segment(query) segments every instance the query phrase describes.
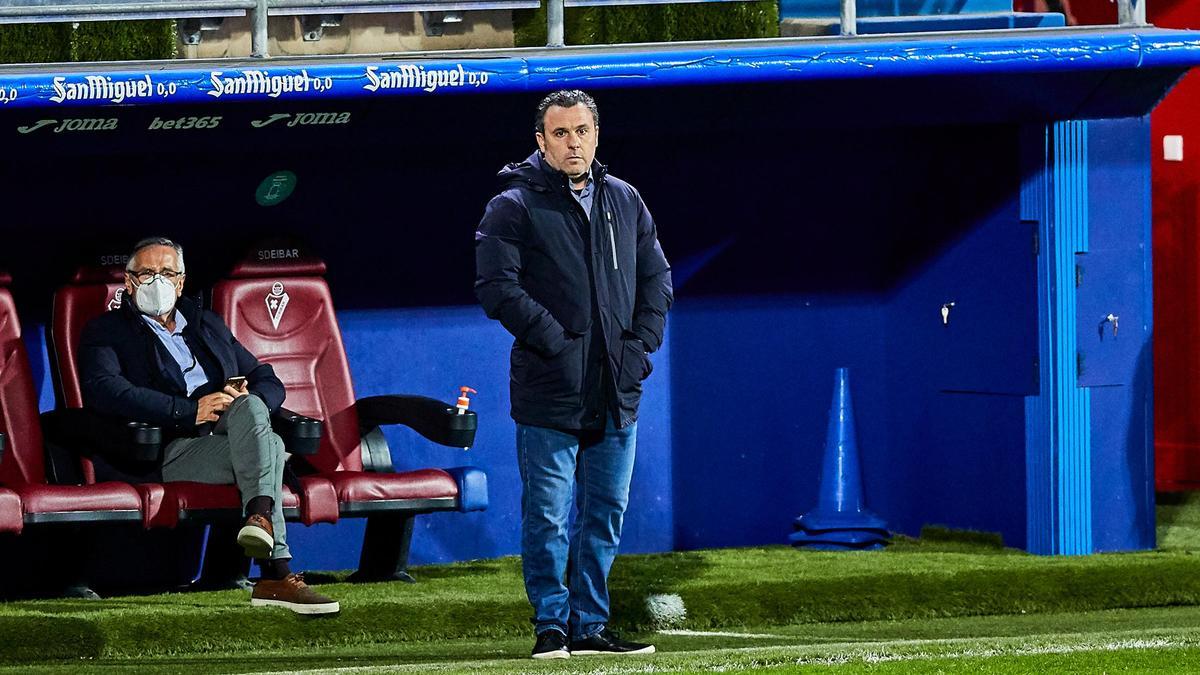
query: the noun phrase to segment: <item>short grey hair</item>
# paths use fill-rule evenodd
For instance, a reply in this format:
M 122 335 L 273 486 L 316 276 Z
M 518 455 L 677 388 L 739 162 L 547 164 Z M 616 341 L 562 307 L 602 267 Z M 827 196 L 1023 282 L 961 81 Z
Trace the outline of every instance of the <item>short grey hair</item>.
M 544 120 L 547 109 L 553 106 L 569 108 L 582 103 L 590 112 L 595 126 L 599 127 L 599 115 L 596 103 L 590 95 L 580 90 L 558 90 L 548 95 L 538 104 L 535 121 L 535 130 L 539 133 L 544 133 L 545 129 Z
M 179 273 L 185 273 L 185 266 L 182 246 L 168 238 L 162 237 L 149 237 L 141 240 L 136 243 L 130 255 L 125 269 L 130 272 L 134 272 L 134 261 L 138 253 L 143 249 L 154 246 L 165 246 L 173 248 L 176 252 L 179 265 Z

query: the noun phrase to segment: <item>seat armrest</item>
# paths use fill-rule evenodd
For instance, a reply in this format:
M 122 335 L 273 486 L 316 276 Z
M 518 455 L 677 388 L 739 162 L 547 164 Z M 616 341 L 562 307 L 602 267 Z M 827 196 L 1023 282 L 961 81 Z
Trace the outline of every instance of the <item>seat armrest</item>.
M 487 509 L 489 501 L 487 475 L 482 469 L 470 466 L 446 468 L 445 471 L 455 479 L 459 489 L 458 509 L 460 512 L 483 511 Z
M 323 430 L 323 421 L 301 415 L 285 408 L 280 408 L 278 412 L 272 416 L 272 428 L 282 438 L 287 452 L 297 455 L 313 455 L 318 452 Z
M 142 462 L 158 462 L 162 448 L 162 428 L 146 423 L 102 415 L 89 410 L 72 408 L 50 411 L 41 416 L 42 429 L 47 441 L 82 455 L 97 453 L 111 457 Z
M 477 428 L 477 414 L 468 410 L 460 414 L 458 408 L 432 398 L 412 395 L 388 395 L 363 398 L 356 402 L 361 433 L 382 425 L 401 424 L 411 428 L 435 443 L 452 447 L 468 448 L 473 444 Z

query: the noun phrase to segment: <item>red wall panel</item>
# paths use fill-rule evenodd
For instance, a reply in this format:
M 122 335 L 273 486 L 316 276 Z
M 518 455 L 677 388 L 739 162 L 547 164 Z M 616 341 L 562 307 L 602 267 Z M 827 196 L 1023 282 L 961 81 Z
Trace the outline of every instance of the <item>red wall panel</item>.
M 1151 114 L 1152 149 L 1154 292 L 1154 344 L 1156 488 L 1164 491 L 1200 489 L 1200 115 L 1200 72 L 1189 73 Z M 1160 0 L 1147 4 L 1150 22 L 1163 27 L 1190 28 L 1200 27 L 1200 0 Z M 1183 161 L 1164 161 L 1163 137 L 1167 135 L 1183 136 Z

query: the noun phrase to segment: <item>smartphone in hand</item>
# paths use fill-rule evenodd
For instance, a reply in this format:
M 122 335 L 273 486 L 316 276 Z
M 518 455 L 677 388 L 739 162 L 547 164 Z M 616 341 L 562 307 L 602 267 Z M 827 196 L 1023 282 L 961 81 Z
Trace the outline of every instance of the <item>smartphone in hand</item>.
M 234 376 L 227 379 L 225 382 L 225 387 L 231 387 L 237 390 L 242 390 L 245 388 L 247 379 L 245 376 Z

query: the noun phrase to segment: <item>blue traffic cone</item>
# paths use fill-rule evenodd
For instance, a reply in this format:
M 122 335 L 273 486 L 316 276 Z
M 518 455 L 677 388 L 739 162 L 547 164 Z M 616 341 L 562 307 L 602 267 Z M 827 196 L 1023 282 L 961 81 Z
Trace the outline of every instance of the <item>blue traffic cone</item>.
M 834 395 L 830 411 L 824 460 L 817 508 L 796 519 L 794 526 L 795 532 L 788 537 L 794 545 L 817 548 L 848 549 L 880 548 L 889 536 L 885 522 L 866 508 L 863 492 L 855 432 L 853 409 L 849 388 L 848 368 L 837 368 L 835 376 Z

